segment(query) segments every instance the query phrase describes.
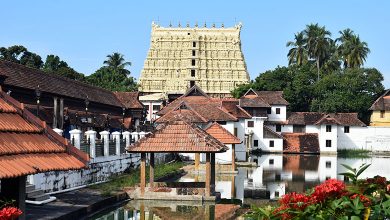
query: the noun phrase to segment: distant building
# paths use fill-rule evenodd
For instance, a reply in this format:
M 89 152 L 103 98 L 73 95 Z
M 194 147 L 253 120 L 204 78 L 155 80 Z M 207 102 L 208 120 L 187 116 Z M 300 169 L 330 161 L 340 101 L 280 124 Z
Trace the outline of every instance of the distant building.
M 159 117 L 157 114 L 158 110 L 159 112 L 160 110 L 164 104 L 166 99 L 166 97 L 164 93 L 153 93 L 155 94 L 144 95 L 139 97 L 139 101 L 143 104 L 146 111 L 146 120 L 147 122 L 151 122 L 155 120 Z
M 193 27 L 162 27 L 154 23 L 152 25 L 150 48 L 145 61 L 140 78 L 140 90 L 143 94 L 160 93 L 166 93 L 171 100 L 178 97 L 184 93 L 195 84 L 211 97 L 231 97 L 230 92 L 238 85 L 250 82 L 243 54 L 241 50 L 241 42 L 240 38 L 241 24 L 226 28 L 225 27 L 217 28 L 214 26 L 210 28 L 197 26 Z
M 369 110 L 373 111 L 372 112 L 370 122 L 370 126 L 389 126 L 390 128 L 390 89 L 389 89 L 373 103 Z

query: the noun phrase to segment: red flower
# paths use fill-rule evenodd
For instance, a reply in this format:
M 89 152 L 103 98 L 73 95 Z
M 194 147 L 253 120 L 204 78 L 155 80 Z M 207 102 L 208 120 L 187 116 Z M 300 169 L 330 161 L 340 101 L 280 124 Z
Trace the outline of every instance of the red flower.
M 353 200 L 357 197 L 359 197 L 359 200 L 363 203 L 365 207 L 367 207 L 371 205 L 371 200 L 367 197 L 361 194 L 352 194 L 354 195 L 350 196 L 350 199 Z
M 14 207 L 6 207 L 0 210 L 0 220 L 8 220 L 17 219 L 22 213 L 23 212 L 19 209 Z
M 323 202 L 327 199 L 332 198 L 338 198 L 342 196 L 345 192 L 345 185 L 343 182 L 336 179 L 331 179 L 327 180 L 323 183 L 319 185 L 314 188 L 314 191 L 311 196 L 312 196 L 312 201 L 315 203 L 319 203 Z

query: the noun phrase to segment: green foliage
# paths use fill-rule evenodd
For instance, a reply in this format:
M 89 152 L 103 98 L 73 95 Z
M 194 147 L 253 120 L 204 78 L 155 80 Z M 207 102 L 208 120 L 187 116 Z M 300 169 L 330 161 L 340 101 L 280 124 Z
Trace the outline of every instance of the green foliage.
M 348 172 L 340 173 L 339 174 L 347 177 L 351 180 L 353 184 L 356 184 L 359 176 L 372 164 L 362 164 L 358 169 L 354 168 L 351 167 L 346 164 L 340 164 L 348 170 Z
M 42 67 L 43 62 L 40 56 L 27 50 L 28 49 L 23 46 L 19 45 L 15 45 L 7 48 L 3 47 L 0 48 L 0 60 L 5 60 L 21 64 L 30 67 L 34 68 L 38 68 L 38 69 Z
M 372 178 L 362 179 L 358 179 L 361 174 L 371 165 L 365 164 L 356 169 L 344 164 L 342 165 L 349 170 L 342 174 L 353 180 L 352 184 L 340 188 L 342 183 L 337 180 L 328 180 L 314 188 L 314 190 L 310 190 L 305 194 L 301 194 L 293 193 L 284 195 L 279 201 L 280 207 L 251 207 L 251 211 L 245 215 L 245 219 L 273 219 L 277 220 L 282 219 L 336 219 L 349 220 L 356 219 L 388 219 L 390 216 L 390 185 L 385 177 L 376 176 Z
M 88 76 L 87 80 L 90 84 L 103 88 L 113 91 L 136 91 L 137 89 L 137 85 L 134 78 L 133 77 L 129 77 L 120 70 L 117 70 L 113 68 L 109 67 L 102 67 L 94 73 L 89 76 Z
M 75 80 L 81 81 L 85 81 L 86 77 L 83 74 L 76 71 L 72 68 L 68 66 L 66 62 L 61 60 L 58 56 L 54 55 L 48 55 L 45 62 L 43 66 L 43 70 L 47 72 L 51 73 L 65 77 Z
M 284 97 L 290 103 L 289 108 L 290 111 L 314 111 L 331 113 L 334 112 L 358 112 L 361 119 L 366 122 L 370 119 L 368 109 L 375 99 L 383 92 L 384 88 L 382 84 L 383 78 L 382 74 L 376 68 L 354 68 L 340 69 L 336 71 L 322 75 L 321 79 L 317 82 L 317 75 L 315 67 L 311 62 L 301 66 L 295 65 L 291 65 L 287 67 L 278 67 L 271 71 L 267 71 L 261 74 L 253 81 L 249 84 L 238 86 L 232 93 L 234 97 L 239 98 L 250 88 L 258 90 L 266 90 L 273 91 L 280 90 L 284 91 Z
M 337 152 L 337 156 L 343 158 L 368 158 L 371 151 L 367 150 L 359 149 L 339 149 Z

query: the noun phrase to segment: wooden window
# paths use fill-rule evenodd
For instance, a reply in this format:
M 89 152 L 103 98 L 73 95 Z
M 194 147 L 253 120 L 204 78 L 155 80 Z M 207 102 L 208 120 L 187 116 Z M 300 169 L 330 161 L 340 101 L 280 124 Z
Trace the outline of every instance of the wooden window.
M 254 147 L 258 147 L 258 140 L 254 140 Z
M 344 133 L 350 133 L 350 127 L 348 126 L 344 126 Z
M 193 42 L 193 47 L 196 47 L 196 42 Z
M 195 77 L 195 70 L 193 68 L 191 71 L 191 77 Z
M 330 125 L 326 125 L 326 132 L 331 132 L 332 130 L 332 126 Z
M 276 174 L 275 177 L 275 181 L 281 181 L 281 174 Z
M 380 118 L 385 118 L 385 112 L 386 111 L 382 110 L 380 112 Z
M 269 145 L 270 147 L 274 147 L 274 140 L 270 140 Z
M 267 108 L 267 114 L 271 114 L 271 108 Z
M 281 132 L 281 125 L 276 125 L 276 132 Z
M 273 165 L 274 163 L 274 159 L 269 159 L 269 165 Z
M 194 50 L 192 50 L 192 56 L 196 56 L 196 51 Z
M 331 161 L 326 161 L 326 168 L 331 168 Z
M 280 108 L 276 108 L 276 114 L 280 114 Z
M 248 121 L 247 123 L 247 127 L 254 127 L 254 121 Z
M 332 143 L 331 140 L 326 140 L 326 147 L 332 147 Z
M 160 109 L 160 105 L 153 105 L 153 111 L 159 111 Z
M 237 136 L 238 131 L 237 127 L 234 127 L 234 135 Z
M 194 60 L 196 59 L 192 59 L 191 62 L 192 66 L 195 66 L 196 61 Z
M 277 197 L 277 199 L 280 195 L 279 191 L 275 191 L 275 197 Z

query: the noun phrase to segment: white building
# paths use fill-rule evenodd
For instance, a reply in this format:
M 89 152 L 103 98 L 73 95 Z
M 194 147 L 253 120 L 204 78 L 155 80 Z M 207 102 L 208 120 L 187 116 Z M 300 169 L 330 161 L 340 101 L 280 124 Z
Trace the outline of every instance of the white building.
M 154 94 L 139 96 L 139 100 L 144 106 L 147 112 L 146 113 L 146 121 L 151 122 L 155 120 L 159 117 L 156 113 L 162 108 L 164 101 L 166 98 L 165 94 L 163 93 L 154 93 Z

